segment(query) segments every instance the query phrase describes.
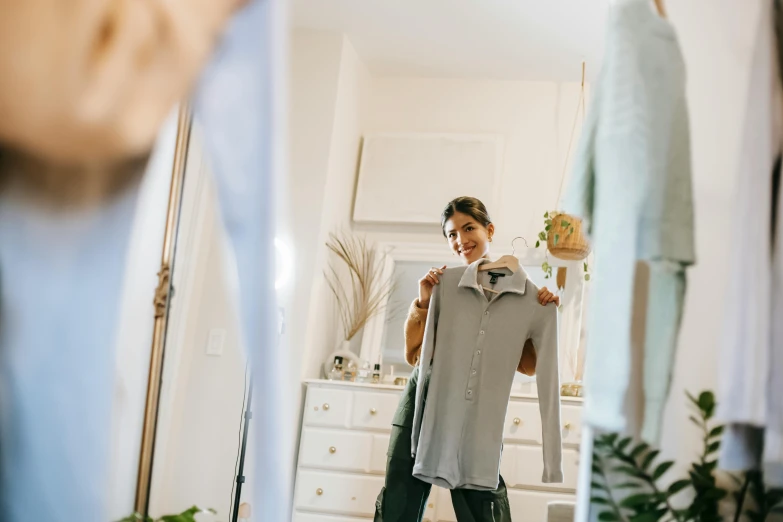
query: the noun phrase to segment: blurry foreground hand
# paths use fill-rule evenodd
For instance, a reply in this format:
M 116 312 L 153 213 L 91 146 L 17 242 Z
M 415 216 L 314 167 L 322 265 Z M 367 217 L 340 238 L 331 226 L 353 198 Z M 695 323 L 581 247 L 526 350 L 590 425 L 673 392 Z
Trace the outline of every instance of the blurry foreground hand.
M 233 11 L 245 2 L 238 0 L 0 0 L 0 143 L 47 162 L 70 165 L 106 163 L 143 154 L 150 148 L 161 124 L 174 105 L 185 97 Z

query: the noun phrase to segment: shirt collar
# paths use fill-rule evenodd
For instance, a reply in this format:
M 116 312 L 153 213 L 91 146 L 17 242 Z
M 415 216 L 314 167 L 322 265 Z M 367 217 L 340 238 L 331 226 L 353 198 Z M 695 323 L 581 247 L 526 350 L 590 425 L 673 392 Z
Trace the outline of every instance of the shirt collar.
M 485 258 L 482 258 L 468 265 L 459 283 L 459 287 L 473 288 L 479 291 L 483 291 L 477 281 L 479 266 L 491 261 Z M 526 284 L 528 276 L 524 270 L 520 267 L 509 279 L 504 288 L 500 289 L 500 295 L 507 292 L 525 295 Z

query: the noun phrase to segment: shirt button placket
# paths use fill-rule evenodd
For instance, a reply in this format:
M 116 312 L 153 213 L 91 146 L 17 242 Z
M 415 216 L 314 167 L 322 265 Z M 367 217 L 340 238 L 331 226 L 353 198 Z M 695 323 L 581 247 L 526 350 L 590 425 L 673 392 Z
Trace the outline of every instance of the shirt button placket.
M 485 309 L 481 322 L 479 333 L 477 341 L 478 347 L 474 355 L 469 376 L 468 377 L 468 383 L 465 395 L 466 400 L 472 400 L 474 395 L 473 391 L 477 384 L 478 372 L 481 362 L 480 358 L 482 351 L 482 347 L 486 333 L 486 328 L 490 312 Z

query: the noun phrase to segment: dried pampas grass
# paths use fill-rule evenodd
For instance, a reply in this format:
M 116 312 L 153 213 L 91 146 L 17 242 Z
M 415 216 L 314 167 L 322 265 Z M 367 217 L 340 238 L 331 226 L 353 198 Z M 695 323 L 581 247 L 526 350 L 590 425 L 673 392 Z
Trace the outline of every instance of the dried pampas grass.
M 336 299 L 346 341 L 351 340 L 366 324 L 369 320 L 385 310 L 390 296 L 397 286 L 391 274 L 384 276 L 387 255 L 368 242 L 366 238 L 344 233 L 336 234 L 332 232 L 326 244 L 327 248 L 343 262 L 348 270 L 349 280 L 345 283 L 338 273 L 338 269 L 331 263 L 324 275 L 330 288 Z

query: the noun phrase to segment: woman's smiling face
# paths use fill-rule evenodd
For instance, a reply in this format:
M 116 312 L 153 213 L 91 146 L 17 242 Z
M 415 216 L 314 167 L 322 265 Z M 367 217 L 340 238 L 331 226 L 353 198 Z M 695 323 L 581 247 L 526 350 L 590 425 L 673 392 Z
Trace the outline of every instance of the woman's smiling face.
M 456 211 L 453 216 L 446 221 L 444 231 L 452 251 L 462 259 L 464 263 L 469 264 L 489 255 L 490 239 L 494 232 L 494 225 L 490 223 L 487 227 L 481 225 L 472 216 Z

